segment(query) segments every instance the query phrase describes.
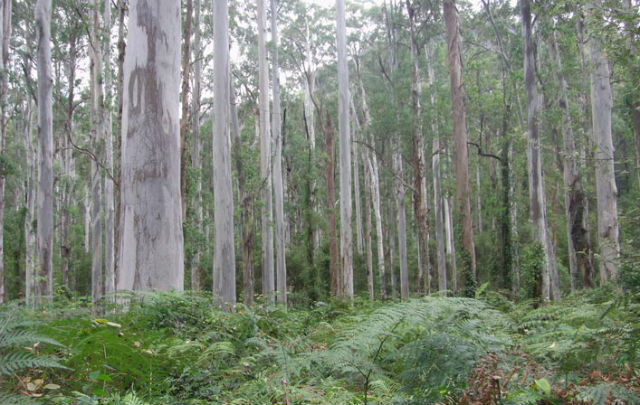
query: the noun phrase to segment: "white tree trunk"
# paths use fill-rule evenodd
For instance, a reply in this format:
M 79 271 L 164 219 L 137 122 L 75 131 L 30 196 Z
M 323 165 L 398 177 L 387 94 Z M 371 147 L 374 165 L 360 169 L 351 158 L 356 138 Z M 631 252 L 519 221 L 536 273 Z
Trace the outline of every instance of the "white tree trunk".
M 373 198 L 373 207 L 376 224 L 377 261 L 378 267 L 380 290 L 382 299 L 386 298 L 386 281 L 384 254 L 383 226 L 382 221 L 380 186 L 378 171 L 378 163 L 375 153 L 371 153 L 368 159 L 369 170 L 371 174 L 371 191 Z
M 342 286 L 340 290 L 342 295 L 349 299 L 353 299 L 353 275 L 352 258 L 353 252 L 352 229 L 351 175 L 351 151 L 349 105 L 349 79 L 346 47 L 347 43 L 345 15 L 345 0 L 336 0 L 337 32 L 338 76 L 339 97 L 338 98 L 340 150 L 340 244 L 342 271 L 343 280 L 341 282 Z
M 546 210 L 546 201 L 544 189 L 544 181 L 542 169 L 542 159 L 538 126 L 538 95 L 535 74 L 535 66 L 534 45 L 532 37 L 531 16 L 530 4 L 529 0 L 522 0 L 521 5 L 524 43 L 524 65 L 527 113 L 528 139 L 527 155 L 528 159 L 529 189 L 531 219 L 533 226 L 534 239 L 543 247 L 545 255 L 542 277 L 542 300 L 547 301 L 551 299 L 555 300 L 559 299 L 559 287 L 553 283 L 554 276 L 557 272 L 555 254 L 549 233 Z
M 51 15 L 51 0 L 38 0 L 35 9 L 35 20 L 37 28 L 37 39 L 38 43 L 37 56 L 38 88 L 38 119 L 40 164 L 38 173 L 37 220 L 38 280 L 35 285 L 36 289 L 35 294 L 39 303 L 43 297 L 52 297 L 53 290 L 53 154 L 52 107 L 52 87 L 53 81 L 51 63 L 50 29 Z
M 25 186 L 26 194 L 26 211 L 24 224 L 25 240 L 25 297 L 27 306 L 33 305 L 34 283 L 37 265 L 36 234 L 33 226 L 35 217 L 36 186 L 37 182 L 36 169 L 38 165 L 36 148 L 34 146 L 32 131 L 33 111 L 33 106 L 31 101 L 27 100 L 24 114 L 26 118 L 24 135 L 27 167 L 27 177 Z
M 358 144 L 358 134 L 360 131 L 360 125 L 354 103 L 352 94 L 350 94 L 350 107 L 353 115 L 352 140 L 353 138 L 352 147 L 353 181 L 354 185 L 355 216 L 356 226 L 356 237 L 358 253 L 361 254 L 364 252 L 364 239 L 362 223 L 361 197 L 360 184 L 360 174 Z
M 276 263 L 277 297 L 278 302 L 287 304 L 287 281 L 285 254 L 285 233 L 286 227 L 284 213 L 284 198 L 282 164 L 282 155 L 283 141 L 281 131 L 281 117 L 280 94 L 278 48 L 279 44 L 277 22 L 277 0 L 271 0 L 271 33 L 273 46 L 272 65 L 273 108 L 272 115 L 272 137 L 274 145 L 273 179 L 275 207 L 276 231 Z
M 610 73 L 608 61 L 601 49 L 597 39 L 592 38 L 588 41 L 592 67 L 591 76 L 591 102 L 592 106 L 593 142 L 595 146 L 596 186 L 598 221 L 599 267 L 601 284 L 617 280 L 620 253 L 619 230 L 617 207 L 617 189 L 615 179 L 614 156 L 611 127 L 612 92 L 610 82 Z M 600 0 L 594 0 L 590 6 L 594 7 L 601 4 Z
M 115 202 L 113 175 L 114 175 L 113 152 L 113 127 L 112 123 L 113 107 L 113 98 L 112 83 L 113 75 L 111 65 L 111 43 L 110 39 L 112 21 L 111 16 L 111 2 L 105 2 L 104 17 L 103 41 L 105 66 L 104 75 L 105 94 L 104 105 L 104 131 L 105 153 L 105 170 L 108 172 L 104 178 L 105 218 L 105 271 L 105 293 L 110 300 L 115 290 Z
M 180 2 L 176 0 L 131 0 L 127 48 L 124 64 L 122 135 L 122 160 L 120 232 L 118 290 L 182 290 L 184 271 L 180 186 L 179 109 L 180 57 Z
M 449 258 L 451 270 L 451 285 L 452 291 L 455 295 L 457 292 L 457 266 L 455 246 L 453 234 L 453 219 L 451 207 L 451 197 L 447 196 L 444 199 L 444 217 L 446 241 L 447 241 L 446 248 L 447 257 Z
M 406 230 L 406 216 L 404 200 L 405 198 L 405 188 L 403 182 L 403 172 L 402 159 L 397 144 L 393 154 L 394 180 L 394 186 L 396 209 L 396 221 L 398 237 L 398 252 L 400 264 L 400 291 L 402 299 L 407 299 L 409 295 L 409 283 L 408 274 Z
M 229 48 L 228 5 L 227 0 L 214 1 L 214 113 L 213 156 L 214 220 L 214 249 L 213 290 L 216 297 L 225 305 L 230 306 L 236 303 L 234 231 L 233 218 L 234 214 L 231 166 L 230 137 L 230 113 Z
M 271 302 L 275 302 L 274 250 L 272 220 L 273 216 L 271 162 L 271 138 L 269 121 L 270 117 L 268 68 L 267 61 L 267 53 L 265 39 L 266 19 L 265 0 L 258 0 L 258 43 L 259 87 L 260 135 L 260 172 L 263 185 L 263 206 L 261 211 L 262 245 L 262 291 L 265 298 Z

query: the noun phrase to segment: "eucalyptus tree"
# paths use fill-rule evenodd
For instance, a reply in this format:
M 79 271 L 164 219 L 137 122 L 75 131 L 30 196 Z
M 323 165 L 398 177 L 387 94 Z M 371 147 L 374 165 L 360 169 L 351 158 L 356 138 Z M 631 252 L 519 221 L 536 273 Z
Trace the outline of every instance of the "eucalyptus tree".
M 526 95 L 527 115 L 528 145 L 527 150 L 528 164 L 530 213 L 533 226 L 534 239 L 544 249 L 544 263 L 541 276 L 542 280 L 542 286 L 541 297 L 543 301 L 560 299 L 559 291 L 555 253 L 552 243 L 547 218 L 547 211 L 542 168 L 541 142 L 539 134 L 538 112 L 539 108 L 537 86 L 535 76 L 535 52 L 533 38 L 531 4 L 529 0 L 521 0 L 521 9 L 522 25 L 524 44 L 524 74 Z
M 11 34 L 11 0 L 2 0 L 0 3 L 0 106 L 0 154 L 4 153 L 5 146 L 6 142 L 7 116 L 8 105 L 7 100 L 9 85 L 9 46 Z M 5 300 L 4 271 L 5 273 L 4 258 L 3 237 L 5 196 L 5 175 L 3 170 L 0 174 L 0 304 L 4 303 Z
M 345 0 L 336 0 L 337 38 L 338 92 L 338 109 L 340 144 L 340 232 L 341 268 L 342 278 L 340 282 L 339 295 L 349 299 L 353 299 L 353 271 L 352 210 L 351 187 L 351 150 L 350 127 L 349 86 L 349 76 L 346 46 Z
M 53 81 L 51 63 L 51 33 L 50 29 L 51 21 L 51 0 L 38 0 L 35 7 L 35 19 L 37 30 L 37 49 L 38 115 L 39 159 L 37 206 L 37 236 L 38 268 L 35 286 L 35 295 L 38 302 L 42 302 L 43 297 L 51 297 L 53 292 L 53 163 L 52 90 Z
M 184 269 L 180 187 L 179 108 L 180 58 L 180 2 L 176 0 L 131 0 L 130 7 L 127 48 L 124 63 L 122 134 L 122 161 L 119 265 L 118 290 L 182 290 Z
M 213 156 L 214 218 L 214 249 L 213 290 L 219 300 L 225 305 L 233 305 L 236 301 L 234 233 L 233 219 L 234 215 L 231 164 L 230 139 L 229 135 L 230 125 L 230 100 L 228 18 L 228 4 L 226 0 L 219 0 L 214 3 L 214 73 L 214 113 Z
M 463 251 L 465 277 L 475 284 L 476 272 L 476 257 L 473 236 L 473 230 L 470 199 L 470 193 L 468 167 L 468 155 L 466 121 L 466 114 L 464 100 L 464 90 L 462 80 L 462 61 L 458 11 L 455 0 L 443 0 L 443 10 L 446 26 L 448 49 L 448 60 L 451 94 L 453 125 L 455 164 L 457 211 L 461 221 L 461 235 Z M 472 288 L 472 286 L 464 284 L 466 289 Z
M 275 217 L 276 233 L 275 231 L 276 263 L 277 297 L 278 302 L 287 303 L 287 278 L 285 254 L 285 229 L 284 206 L 283 178 L 282 167 L 282 151 L 283 145 L 280 95 L 279 42 L 277 18 L 278 16 L 278 4 L 277 0 L 270 0 L 271 12 L 271 33 L 273 46 L 272 55 L 272 77 L 273 107 L 271 121 L 271 131 L 274 148 L 273 165 L 273 180 L 275 207 Z
M 260 137 L 260 173 L 263 184 L 263 203 L 261 215 L 262 245 L 262 293 L 272 303 L 275 299 L 274 254 L 272 221 L 273 217 L 272 187 L 271 136 L 270 126 L 269 85 L 266 42 L 265 43 L 266 17 L 265 0 L 258 0 L 258 12 L 257 16 L 258 38 L 259 91 Z
M 620 250 L 617 198 L 618 193 L 615 179 L 614 156 L 614 148 L 612 138 L 612 94 L 609 64 L 606 54 L 602 49 L 598 38 L 593 33 L 589 39 L 589 51 L 592 68 L 590 78 L 593 131 L 592 135 L 595 148 L 596 188 L 598 219 L 599 267 L 601 284 L 617 280 Z M 598 0 L 594 0 L 588 4 L 590 9 L 599 6 L 603 3 Z

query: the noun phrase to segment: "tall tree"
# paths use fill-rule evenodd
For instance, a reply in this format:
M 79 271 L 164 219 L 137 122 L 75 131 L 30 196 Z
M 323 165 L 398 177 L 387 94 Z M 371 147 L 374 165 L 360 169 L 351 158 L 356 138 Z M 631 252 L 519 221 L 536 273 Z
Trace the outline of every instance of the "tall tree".
M 475 284 L 476 275 L 476 259 L 473 235 L 472 215 L 471 213 L 467 140 L 465 98 L 462 80 L 462 65 L 461 44 L 459 28 L 459 17 L 455 0 L 443 0 L 443 10 L 446 26 L 448 46 L 448 60 L 451 92 L 453 123 L 456 187 L 457 211 L 461 221 L 461 235 L 465 269 L 463 269 Z M 465 289 L 473 287 L 465 284 Z
M 272 220 L 273 216 L 271 164 L 271 142 L 270 126 L 269 85 L 266 42 L 265 41 L 266 19 L 265 0 L 258 0 L 258 13 L 257 17 L 258 33 L 259 96 L 260 128 L 260 173 L 263 185 L 263 203 L 261 215 L 262 247 L 262 293 L 271 302 L 275 301 L 274 290 L 275 290 L 273 238 Z
M 409 0 L 405 0 L 409 21 L 410 43 L 412 67 L 412 89 L 411 87 L 413 116 L 412 147 L 412 165 L 414 174 L 413 195 L 414 214 L 417 225 L 418 245 L 420 264 L 416 288 L 422 291 L 422 284 L 427 283 L 426 293 L 430 292 L 431 277 L 428 268 L 429 259 L 428 246 L 428 224 L 427 193 L 426 184 L 424 146 L 422 130 L 422 109 L 420 101 L 422 94 L 421 78 L 419 62 L 419 46 L 416 33 L 415 20 L 416 10 Z M 401 292 L 405 290 L 402 287 L 402 275 L 401 278 Z
M 349 92 L 349 76 L 346 47 L 346 41 L 345 0 L 336 0 L 338 72 L 338 81 L 339 95 L 338 99 L 340 146 L 340 224 L 341 269 L 342 275 L 340 295 L 350 299 L 353 297 L 353 272 L 352 255 L 353 251 L 352 224 L 351 179 L 351 154 Z
M 202 176 L 201 172 L 202 168 L 201 149 L 200 126 L 200 111 L 201 107 L 200 103 L 201 89 L 202 67 L 201 30 L 200 26 L 201 6 L 201 0 L 195 0 L 194 33 L 193 50 L 192 48 L 194 69 L 193 78 L 193 86 L 190 117 L 191 121 L 192 144 L 191 161 L 192 168 L 197 172 L 195 190 L 193 198 L 193 205 L 195 212 L 195 228 L 199 234 L 202 232 L 203 213 L 202 200 Z M 200 267 L 201 247 L 197 245 L 190 264 L 190 270 L 191 290 L 196 291 L 200 290 Z
M 234 211 L 231 166 L 230 139 L 229 135 L 230 123 L 229 39 L 228 8 L 228 0 L 219 0 L 214 3 L 214 74 L 214 113 L 213 156 L 214 218 L 214 278 L 213 291 L 220 300 L 226 305 L 233 305 L 236 301 L 234 231 L 233 220 Z
M 37 54 L 38 90 L 38 121 L 40 162 L 38 175 L 37 214 L 37 226 L 38 276 L 35 284 L 36 290 L 35 294 L 39 303 L 44 296 L 52 298 L 53 290 L 53 153 L 52 108 L 52 87 L 53 81 L 51 63 L 50 29 L 51 17 L 51 0 L 38 0 L 35 9 L 35 18 L 37 29 L 37 39 L 38 45 Z
M 182 213 L 183 220 L 186 220 L 187 208 L 187 178 L 186 174 L 187 146 L 187 135 L 189 127 L 189 96 L 190 74 L 191 62 L 190 64 L 193 9 L 193 0 L 186 0 L 185 14 L 182 38 L 183 39 L 182 54 L 182 74 L 181 97 L 180 145 L 181 163 L 180 165 Z
M 0 70 L 0 154 L 4 153 L 6 139 L 7 115 L 8 103 L 7 103 L 9 75 L 9 45 L 11 33 L 11 0 L 0 0 L 0 57 L 1 61 Z M 4 296 L 5 292 L 4 281 L 4 259 L 3 238 L 5 194 L 5 174 L 3 169 L 0 173 L 0 304 L 4 303 Z
M 614 158 L 614 148 L 612 138 L 611 120 L 612 116 L 612 95 L 609 64 L 605 54 L 602 50 L 599 41 L 592 33 L 589 43 L 589 48 L 592 67 L 590 78 L 591 88 L 592 119 L 593 131 L 592 135 L 595 148 L 596 186 L 598 221 L 599 268 L 601 284 L 616 280 L 618 276 L 618 270 L 620 251 L 618 215 L 617 208 L 617 190 L 615 178 Z M 590 3 L 591 8 L 601 6 L 601 0 L 595 0 Z
M 127 48 L 124 64 L 122 135 L 122 159 L 120 236 L 118 290 L 183 289 L 184 264 L 180 190 L 179 108 L 180 61 L 180 0 L 131 0 L 130 7 Z
M 285 229 L 283 184 L 282 161 L 282 148 L 283 148 L 280 94 L 279 67 L 279 56 L 278 49 L 279 43 L 277 19 L 278 13 L 278 4 L 277 0 L 270 0 L 271 12 L 271 31 L 273 47 L 272 56 L 272 85 L 273 99 L 272 122 L 272 135 L 274 147 L 273 178 L 275 209 L 276 230 L 275 234 L 276 238 L 276 263 L 277 297 L 278 302 L 287 303 L 287 280 L 285 254 Z
M 521 10 L 524 44 L 524 67 L 527 113 L 528 147 L 527 151 L 528 163 L 530 210 L 531 220 L 533 224 L 534 239 L 543 247 L 545 256 L 542 274 L 542 300 L 547 301 L 551 299 L 555 300 L 559 299 L 559 286 L 553 281 L 557 279 L 557 271 L 555 254 L 549 233 L 547 218 L 546 200 L 544 190 L 544 180 L 542 170 L 542 161 L 538 123 L 538 95 L 535 74 L 535 52 L 532 34 L 532 20 L 530 0 L 521 0 Z

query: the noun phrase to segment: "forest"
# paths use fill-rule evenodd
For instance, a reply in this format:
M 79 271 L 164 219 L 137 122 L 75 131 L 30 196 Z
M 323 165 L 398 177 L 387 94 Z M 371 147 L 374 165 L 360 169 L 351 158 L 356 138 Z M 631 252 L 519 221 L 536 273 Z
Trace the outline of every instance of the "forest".
M 640 0 L 0 0 L 0 404 L 144 405 L 159 404 L 468 404 L 537 404 L 640 405 L 640 235 L 640 140 Z

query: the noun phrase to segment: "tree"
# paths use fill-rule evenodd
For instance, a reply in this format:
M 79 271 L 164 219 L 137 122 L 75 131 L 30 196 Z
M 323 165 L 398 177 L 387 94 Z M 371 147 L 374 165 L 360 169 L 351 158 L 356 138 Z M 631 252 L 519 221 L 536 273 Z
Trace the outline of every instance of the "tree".
M 7 108 L 8 110 L 7 98 L 9 78 L 9 45 L 11 33 L 11 0 L 0 0 L 0 88 L 0 154 L 4 152 L 6 140 L 7 118 Z M 3 238 L 5 194 L 5 178 L 4 169 L 0 174 L 0 304 L 4 303 L 5 286 L 4 285 L 4 255 Z
M 275 299 L 274 292 L 275 288 L 272 221 L 273 217 L 271 162 L 271 138 L 269 122 L 270 114 L 268 91 L 269 85 L 266 44 L 265 39 L 266 19 L 265 0 L 258 0 L 258 54 L 259 76 L 259 95 L 260 129 L 260 173 L 263 184 L 263 205 L 261 214 L 262 234 L 262 293 L 272 303 Z
M 118 290 L 183 289 L 184 262 L 180 191 L 179 111 L 180 55 L 180 2 L 176 0 L 131 0 L 127 47 L 124 64 L 122 135 L 122 162 L 119 265 Z
M 279 68 L 278 49 L 279 44 L 277 20 L 278 13 L 277 6 L 277 0 L 271 0 L 271 32 L 273 45 L 272 58 L 272 89 L 273 93 L 272 128 L 272 135 L 274 147 L 273 175 L 274 197 L 275 201 L 276 237 L 276 263 L 277 297 L 278 302 L 287 303 L 287 277 L 285 255 L 285 230 L 283 182 L 282 163 L 282 149 L 283 147 L 280 96 Z
M 37 29 L 37 39 L 38 43 L 37 56 L 38 86 L 38 129 L 40 162 L 38 176 L 37 213 L 37 234 L 38 272 L 35 287 L 35 295 L 38 302 L 42 302 L 43 297 L 52 297 L 53 291 L 53 145 L 52 110 L 52 88 L 53 80 L 51 68 L 50 26 L 51 18 L 51 0 L 38 0 L 35 9 L 35 18 Z
M 590 76 L 593 132 L 592 134 L 595 147 L 596 187 L 598 218 L 598 241 L 600 254 L 599 259 L 600 280 L 601 284 L 617 280 L 620 251 L 618 216 L 617 207 L 617 188 L 615 179 L 614 156 L 614 149 L 612 139 L 611 123 L 612 95 L 609 66 L 606 56 L 602 50 L 598 39 L 593 34 L 589 41 L 589 46 L 592 68 Z M 601 1 L 595 0 L 590 3 L 590 7 L 596 7 L 601 5 Z
M 466 276 L 470 277 L 472 282 L 475 282 L 476 274 L 476 261 L 470 200 L 470 193 L 468 167 L 468 155 L 465 106 L 464 101 L 464 90 L 462 80 L 462 70 L 461 47 L 458 12 L 455 0 L 443 0 L 443 10 L 446 26 L 448 46 L 448 59 L 452 106 L 455 164 L 457 211 L 461 220 L 461 235 L 464 258 Z M 465 284 L 465 289 L 473 289 L 471 285 Z
M 341 271 L 342 275 L 341 286 L 339 295 L 349 299 L 353 299 L 353 272 L 352 255 L 353 251 L 352 224 L 351 179 L 351 154 L 349 96 L 349 77 L 346 48 L 346 37 L 345 4 L 344 0 L 336 0 L 338 72 L 338 109 L 340 144 L 340 229 Z
M 233 219 L 234 214 L 231 169 L 231 157 L 229 131 L 230 125 L 229 116 L 230 102 L 228 16 L 228 5 L 226 0 L 219 0 L 214 3 L 214 13 L 215 17 L 214 30 L 215 45 L 214 52 L 214 111 L 215 115 L 213 141 L 213 151 L 214 175 L 213 179 L 214 193 L 214 281 L 213 290 L 217 297 L 226 305 L 233 305 L 236 301 L 234 232 Z
M 544 192 L 544 180 L 542 170 L 542 160 L 538 127 L 538 96 L 535 75 L 535 52 L 532 31 L 531 5 L 529 0 L 521 0 L 521 10 L 524 44 L 524 67 L 527 113 L 528 147 L 527 151 L 528 161 L 530 213 L 533 226 L 534 239 L 543 247 L 545 255 L 542 273 L 542 286 L 541 297 L 543 301 L 559 299 L 559 287 L 557 283 L 557 271 L 555 254 L 549 233 L 547 218 L 546 200 Z

